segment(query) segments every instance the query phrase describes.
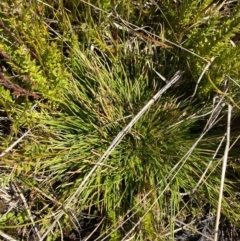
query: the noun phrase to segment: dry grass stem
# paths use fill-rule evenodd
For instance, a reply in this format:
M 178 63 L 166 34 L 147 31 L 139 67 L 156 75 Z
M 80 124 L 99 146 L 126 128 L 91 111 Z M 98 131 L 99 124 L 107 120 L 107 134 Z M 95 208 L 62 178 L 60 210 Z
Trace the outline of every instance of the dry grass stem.
M 29 134 L 31 130 L 29 130 L 26 132 L 9 147 L 0 154 L 0 157 L 3 157 L 4 156 L 14 148 L 23 138 Z
M 17 241 L 17 240 L 8 235 L 1 231 L 0 232 L 0 236 L 1 236 L 8 241 Z
M 25 208 L 32 223 L 32 225 L 36 235 L 37 235 L 38 239 L 40 240 L 41 238 L 38 228 L 36 227 L 34 219 L 31 213 L 30 209 L 24 196 L 16 183 L 14 183 L 14 187 L 15 187 L 18 193 L 24 204 Z
M 192 97 L 194 97 L 196 93 L 200 82 L 203 76 L 207 71 L 211 65 L 215 58 L 216 57 L 212 57 L 210 61 L 208 61 L 208 63 L 204 69 L 199 77 L 198 81 L 197 81 L 195 89 L 193 94 Z
M 223 193 L 225 177 L 226 172 L 228 155 L 229 151 L 230 142 L 231 124 L 231 119 L 232 107 L 229 103 L 228 106 L 228 111 L 227 126 L 227 130 L 226 145 L 223 160 L 222 168 L 221 181 L 219 193 L 218 207 L 217 212 L 216 219 L 215 232 L 214 237 L 214 241 L 217 241 L 218 239 L 219 224 L 221 211 L 221 206 L 223 197 Z

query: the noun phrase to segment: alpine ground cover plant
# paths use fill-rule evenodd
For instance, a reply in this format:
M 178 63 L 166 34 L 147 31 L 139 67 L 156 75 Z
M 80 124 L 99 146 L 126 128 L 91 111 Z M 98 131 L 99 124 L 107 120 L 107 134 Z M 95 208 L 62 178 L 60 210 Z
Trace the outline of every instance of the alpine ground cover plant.
M 0 224 L 3 238 L 21 240 L 129 240 L 178 240 L 184 237 L 198 239 L 204 235 L 213 238 L 217 210 L 223 158 L 226 144 L 227 118 L 230 114 L 227 106 L 232 105 L 230 145 L 228 149 L 228 163 L 221 210 L 223 219 L 227 218 L 237 228 L 233 235 L 238 236 L 239 205 L 238 186 L 239 130 L 237 122 L 239 118 L 239 80 L 238 41 L 240 6 L 235 2 L 184 1 L 177 3 L 171 0 L 165 3 L 144 1 L 127 3 L 112 1 L 67 1 L 40 1 L 25 2 L 17 1 L 4 1 L 1 5 L 1 39 L 0 43 L 1 67 L 0 83 L 1 103 L 1 213 Z M 183 73 L 181 78 L 161 95 L 155 102 L 122 137 L 115 147 L 106 152 L 113 141 L 157 92 L 163 88 L 179 69 Z

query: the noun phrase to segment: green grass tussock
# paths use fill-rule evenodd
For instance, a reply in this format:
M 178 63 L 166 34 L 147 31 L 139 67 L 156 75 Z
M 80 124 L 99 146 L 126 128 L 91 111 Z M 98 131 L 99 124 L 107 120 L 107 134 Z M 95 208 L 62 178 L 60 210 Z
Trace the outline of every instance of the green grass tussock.
M 206 235 L 213 238 L 215 220 L 221 203 L 222 223 L 225 217 L 235 228 L 235 236 L 240 235 L 238 222 L 240 205 L 238 196 L 239 174 L 239 130 L 238 126 L 239 112 L 239 81 L 238 40 L 240 9 L 239 3 L 220 1 L 165 1 L 132 1 L 128 3 L 123 1 L 22 1 L 0 2 L 0 141 L 1 188 L 0 211 L 0 236 L 10 240 L 92 240 L 179 240 L 184 236 L 196 238 Z M 171 78 L 179 70 L 183 71 L 182 77 L 159 97 L 128 131 L 122 131 Z M 222 165 L 225 154 L 229 155 L 222 202 L 219 201 Z M 232 121 L 230 137 L 226 137 L 229 124 L 226 119 L 230 116 Z M 229 140 L 231 146 L 225 150 Z M 233 109 L 230 115 L 230 104 Z

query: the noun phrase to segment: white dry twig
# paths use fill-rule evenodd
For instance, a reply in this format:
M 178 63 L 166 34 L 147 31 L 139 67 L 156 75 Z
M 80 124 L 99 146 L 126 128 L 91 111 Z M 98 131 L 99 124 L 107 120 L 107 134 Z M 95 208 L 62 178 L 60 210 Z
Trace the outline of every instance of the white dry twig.
M 0 157 L 3 157 L 4 156 L 14 148 L 22 139 L 30 133 L 31 129 L 26 132 L 9 147 L 0 154 Z M 35 104 L 31 107 L 31 111 L 32 111 L 36 108 L 37 104 Z
M 14 148 L 24 137 L 28 135 L 31 130 L 29 130 L 26 132 L 9 147 L 0 154 L 0 157 L 3 157 L 4 156 Z
M 225 176 L 227 164 L 228 155 L 229 151 L 230 141 L 230 130 L 231 117 L 232 107 L 229 103 L 228 106 L 228 110 L 227 127 L 227 133 L 226 144 L 223 161 L 222 168 L 221 181 L 219 194 L 218 207 L 217 211 L 215 228 L 214 241 L 217 241 L 218 239 L 218 233 L 220 217 L 222 200 L 223 198 L 223 191 Z
M 197 91 L 198 86 L 203 76 L 209 68 L 213 61 L 214 61 L 215 57 L 212 57 L 211 59 L 206 66 L 202 72 L 196 84 L 196 86 L 193 94 L 192 97 L 194 97 Z
M 182 229 L 191 230 L 189 231 L 194 230 L 195 233 L 199 234 L 205 238 L 209 241 L 213 241 L 213 239 L 207 235 L 201 232 L 200 232 L 196 229 L 191 228 L 190 225 L 191 224 L 186 224 L 183 222 L 179 220 L 176 220 L 175 218 L 175 222 L 178 223 L 182 226 L 181 229 L 182 231 Z
M 234 79 L 229 76 L 227 76 L 233 83 L 234 81 L 234 85 L 235 83 L 240 89 L 240 86 Z
M 221 145 L 222 147 L 223 141 L 224 141 L 226 137 L 226 133 L 225 133 L 220 142 L 212 158 L 204 172 L 196 185 L 192 190 L 191 192 L 184 194 L 180 194 L 181 196 L 195 193 L 195 192 L 199 186 L 202 182 L 207 172 L 212 164 L 212 163 L 215 158 L 217 154 L 220 149 Z
M 98 231 L 98 229 L 104 220 L 105 219 L 102 219 L 92 232 L 83 240 L 85 241 L 89 240 L 96 231 L 97 229 Z
M 1 231 L 0 232 L 0 236 L 1 236 L 5 239 L 9 241 L 17 241 L 17 240 L 8 235 Z
M 32 215 L 29 207 L 25 198 L 23 194 L 15 182 L 14 185 L 14 186 L 16 189 L 24 204 L 25 208 L 32 223 L 33 227 L 34 230 L 39 240 L 41 239 L 40 233 L 39 232 L 35 224 L 35 222 Z
M 225 103 L 223 101 L 224 96 L 220 97 L 218 97 L 218 96 L 213 99 L 213 108 L 211 112 L 211 114 L 205 126 L 203 131 L 204 135 L 212 128 L 215 123 L 216 125 L 216 121 L 222 110 L 222 109 L 225 105 Z M 193 194 L 197 189 L 199 185 L 200 185 L 204 178 L 213 161 L 217 154 L 225 138 L 226 134 L 225 133 L 213 156 L 213 158 L 212 158 L 204 172 L 196 185 L 190 192 L 179 194 L 182 196 Z M 217 105 L 214 107 L 214 105 L 217 98 L 221 98 L 220 99 Z

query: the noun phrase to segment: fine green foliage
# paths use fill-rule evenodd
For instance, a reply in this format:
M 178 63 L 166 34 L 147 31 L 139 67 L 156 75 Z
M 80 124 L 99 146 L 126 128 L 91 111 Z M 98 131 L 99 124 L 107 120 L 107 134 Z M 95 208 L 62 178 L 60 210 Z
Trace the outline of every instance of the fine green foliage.
M 2 63 L 0 67 L 0 108 L 1 154 L 0 164 L 2 168 L 1 180 L 3 196 L 0 227 L 5 233 L 18 239 L 17 232 L 10 232 L 17 227 L 23 239 L 40 240 L 74 240 L 88 238 L 92 240 L 174 240 L 182 235 L 177 229 L 182 226 L 196 236 L 201 221 L 214 217 L 217 208 L 225 143 L 222 139 L 225 135 L 227 124 L 227 104 L 233 105 L 233 118 L 238 119 L 239 64 L 238 57 L 240 47 L 237 40 L 240 24 L 240 7 L 238 3 L 221 5 L 221 1 L 180 1 L 155 1 L 153 5 L 150 1 L 96 1 L 15 1 L 10 4 L 6 1 L 1 3 L 0 52 Z M 229 157 L 228 175 L 225 181 L 222 214 L 237 226 L 239 218 L 240 204 L 236 194 L 239 183 L 237 163 L 239 140 L 239 129 L 233 121 Z M 124 136 L 103 162 L 99 162 L 114 139 L 179 69 L 184 71 L 182 78 L 164 93 Z M 210 116 L 221 97 L 224 104 L 216 121 Z M 12 201 L 11 192 L 16 195 L 18 202 L 14 207 L 7 204 Z M 4 191 L 8 186 L 12 191 Z
M 39 93 L 42 98 L 46 98 L 49 100 L 56 98 L 56 94 L 68 88 L 68 79 L 70 76 L 63 67 L 63 53 L 59 51 L 56 41 L 50 40 L 49 32 L 39 15 L 38 9 L 35 9 L 35 7 L 41 8 L 42 6 L 23 4 L 22 1 L 14 1 L 12 6 L 2 3 L 3 7 L 1 25 L 1 31 L 2 35 L 1 40 L 0 47 L 4 54 L 8 56 L 8 64 L 11 69 L 11 72 L 16 74 L 14 82 L 27 91 Z M 11 41 L 15 41 L 15 45 L 10 45 Z M 23 95 L 23 93 L 17 93 L 15 94 Z M 13 77 L 7 75 L 4 77 Z M 10 11 L 13 7 L 14 11 Z

